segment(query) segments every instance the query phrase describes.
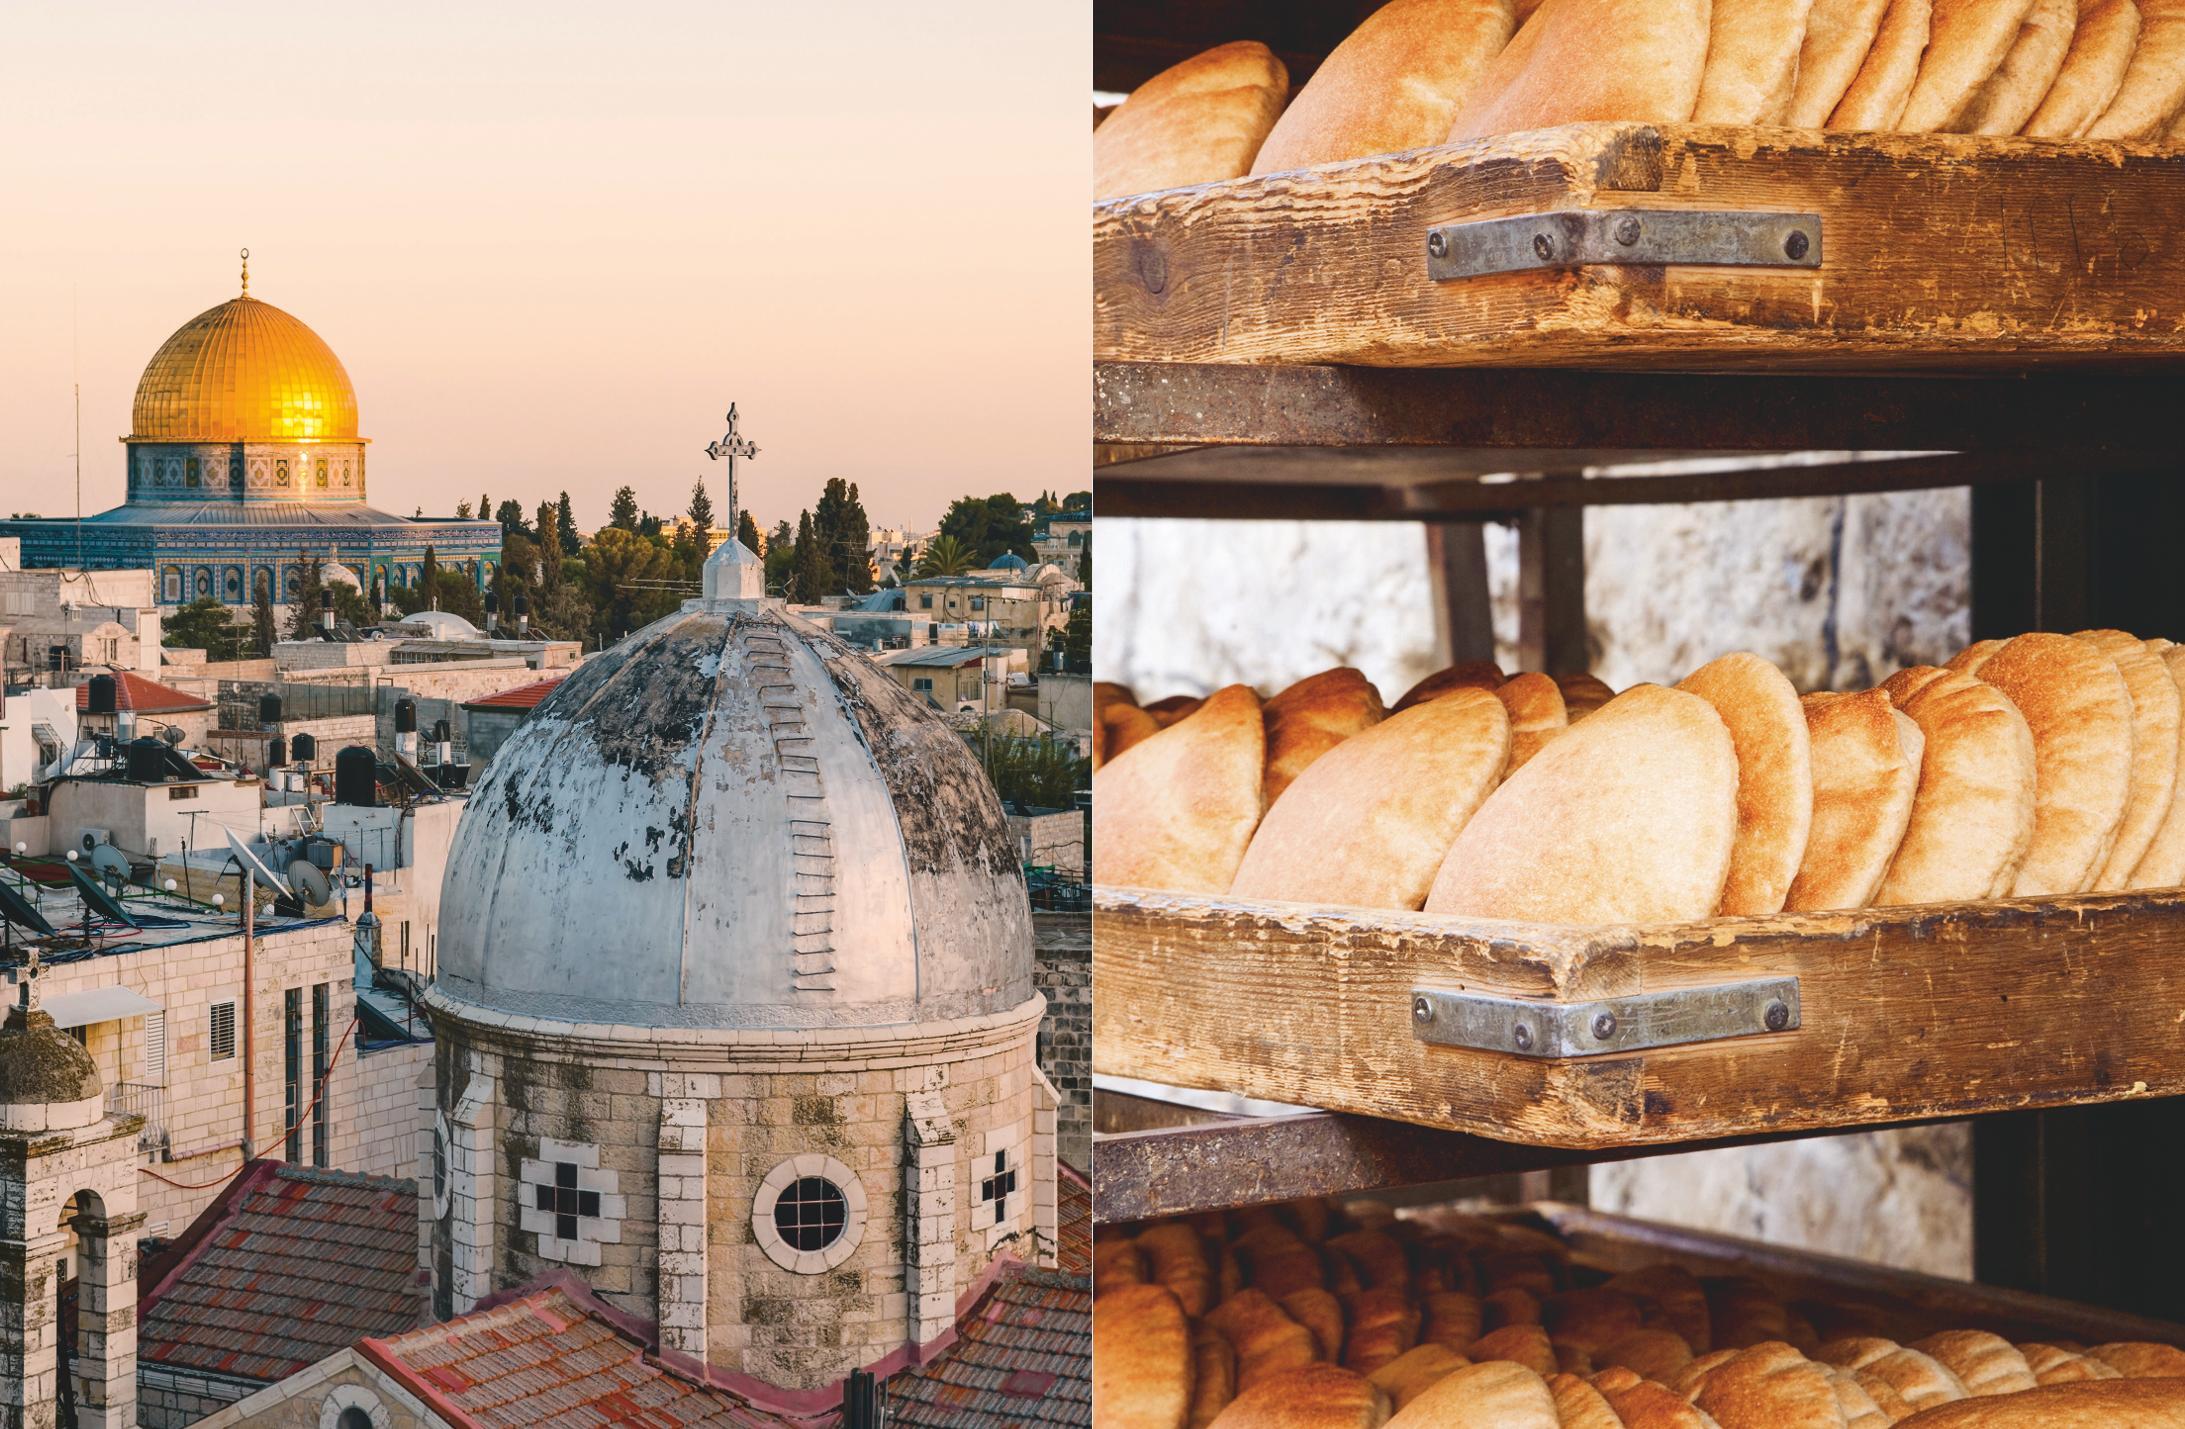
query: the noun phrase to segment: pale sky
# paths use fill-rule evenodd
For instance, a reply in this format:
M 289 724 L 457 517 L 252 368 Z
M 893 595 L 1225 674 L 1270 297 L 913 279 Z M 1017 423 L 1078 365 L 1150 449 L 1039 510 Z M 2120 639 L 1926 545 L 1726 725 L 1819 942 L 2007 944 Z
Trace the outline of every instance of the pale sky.
M 131 397 L 142 366 L 174 328 L 237 291 L 237 249 L 251 248 L 252 293 L 310 324 L 340 355 L 357 389 L 373 505 L 443 515 L 482 490 L 531 503 L 566 487 L 588 529 L 624 482 L 655 512 L 682 510 L 695 477 L 721 478 L 703 453 L 732 398 L 760 458 L 740 466 L 745 502 L 766 525 L 813 503 L 830 475 L 857 481 L 874 524 L 929 525 L 957 494 L 1087 487 L 1090 270 L 1087 230 L 1089 7 L 1080 0 L 877 3 L 267 5 L 163 2 L 10 6 L 0 45 L 0 512 L 70 513 L 72 345 L 81 381 L 85 513 L 120 503 Z

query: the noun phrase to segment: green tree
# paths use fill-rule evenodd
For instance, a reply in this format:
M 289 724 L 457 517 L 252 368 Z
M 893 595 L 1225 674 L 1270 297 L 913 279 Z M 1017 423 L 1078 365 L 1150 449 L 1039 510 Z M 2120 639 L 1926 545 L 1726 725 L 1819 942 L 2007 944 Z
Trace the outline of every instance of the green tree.
M 494 508 L 489 497 L 482 492 L 476 510 L 477 517 L 482 520 L 493 519 Z
M 581 550 L 581 542 L 574 519 L 571 499 L 568 491 L 564 490 L 559 493 L 556 505 L 556 527 L 565 557 L 577 556 Z
M 335 612 L 337 621 L 345 622 L 353 627 L 360 628 L 376 624 L 380 618 L 362 591 L 345 583 L 332 582 L 325 585 L 326 595 Z
M 633 533 L 638 529 L 639 513 L 634 490 L 631 486 L 625 485 L 617 489 L 611 501 L 608 526 Z
M 763 553 L 763 544 L 756 524 L 749 510 L 745 509 L 739 513 L 737 525 L 737 539 L 755 555 Z
M 985 568 L 1005 554 L 1013 553 L 1030 563 L 1037 557 L 1031 542 L 1033 523 L 1030 513 L 1012 494 L 1002 493 L 983 498 L 965 496 L 952 503 L 940 522 L 940 534 L 954 537 L 975 556 L 977 564 L 972 569 Z
M 286 638 L 290 640 L 305 640 L 315 638 L 319 632 L 320 614 L 327 604 L 321 563 L 317 558 L 300 552 L 297 565 L 298 577 L 296 598 L 292 603 Z
M 439 573 L 440 569 L 434 548 L 428 544 L 423 557 L 418 588 L 429 595 L 437 589 Z
M 177 610 L 163 622 L 162 644 L 170 648 L 203 649 L 211 660 L 232 660 L 242 656 L 250 630 L 236 622 L 233 612 L 216 597 L 206 596 L 194 600 Z
M 466 499 L 458 502 L 455 509 L 455 518 L 461 520 L 467 520 L 472 518 L 473 512 L 471 505 Z
M 683 595 L 677 580 L 669 542 L 611 525 L 596 533 L 585 549 L 585 567 L 592 614 L 592 633 L 601 647 L 675 609 Z
M 1092 533 L 1089 529 L 1085 534 L 1079 550 L 1077 577 L 1082 587 L 1089 591 L 1092 587 Z
M 836 570 L 840 587 L 854 594 L 865 594 L 874 588 L 871 556 L 872 542 L 869 519 L 862 505 L 857 484 L 851 483 L 848 487 L 841 519 L 835 535 L 834 548 L 837 554 Z
M 1064 669 L 1073 674 L 1090 674 L 1092 666 L 1091 642 L 1092 628 L 1092 609 L 1090 600 L 1080 600 L 1073 602 L 1063 634 Z
M 276 638 L 276 626 L 272 603 L 269 577 L 261 573 L 255 582 L 252 607 L 251 644 L 253 653 L 260 658 L 270 657 Z
M 495 510 L 494 516 L 502 526 L 504 538 L 517 535 L 533 536 L 533 529 L 526 523 L 524 510 L 520 502 L 513 500 L 504 500 Z
M 979 740 L 981 761 L 1000 798 L 1008 804 L 1049 808 L 1070 808 L 1079 790 L 1089 787 L 1090 774 L 1089 761 L 1078 757 L 1069 746 L 1047 738 L 1001 737 Z
M 918 555 L 914 573 L 919 577 L 938 576 L 942 577 L 961 575 L 978 568 L 973 551 L 956 536 L 944 533 L 929 542 Z
M 765 581 L 768 591 L 786 594 L 796 558 L 796 538 L 788 522 L 781 519 L 771 531 L 764 548 Z
M 1093 505 L 1093 494 L 1088 489 L 1068 493 L 1063 499 L 1061 508 L 1065 511 L 1089 516 Z
M 688 508 L 688 514 L 692 523 L 702 535 L 714 526 L 715 515 L 705 481 L 701 478 L 694 483 Z
M 819 537 L 812 512 L 807 510 L 801 514 L 792 569 L 792 600 L 807 604 L 817 603 L 833 591 L 831 563 Z
M 551 592 L 563 582 L 562 568 L 565 552 L 562 544 L 559 511 L 553 503 L 541 501 L 536 516 L 538 562 L 537 584 L 542 592 Z

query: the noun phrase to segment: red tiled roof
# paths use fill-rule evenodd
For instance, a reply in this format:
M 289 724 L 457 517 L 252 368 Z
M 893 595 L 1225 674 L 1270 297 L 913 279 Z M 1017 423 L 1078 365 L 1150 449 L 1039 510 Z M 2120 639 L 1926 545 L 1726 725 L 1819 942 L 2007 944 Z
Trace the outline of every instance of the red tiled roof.
M 171 713 L 200 711 L 214 708 L 212 703 L 126 671 L 109 671 L 116 684 L 115 697 L 118 710 L 136 713 Z M 77 686 L 76 707 L 80 713 L 89 710 L 89 683 Z
M 463 704 L 462 708 L 469 710 L 529 710 L 535 707 L 567 677 L 564 673 Z
M 738 1396 L 669 1370 L 645 1352 L 644 1344 L 573 1280 L 554 1278 L 461 1317 L 387 1338 L 363 1340 L 358 1351 L 452 1423 L 484 1429 L 523 1429 L 548 1423 L 678 1429 L 684 1426 L 721 1426 L 725 1429 L 778 1429 L 793 1422 L 754 1407 Z
M 891 1423 L 944 1429 L 1029 1429 L 1033 1426 L 1090 1424 L 1091 1296 L 1086 1276 L 1027 1269 L 1002 1277 L 962 1321 L 958 1339 L 932 1363 L 899 1373 L 888 1381 L 886 1391 Z
M 267 1383 L 279 1381 L 368 1336 L 390 1334 L 415 1324 L 423 1307 L 416 1286 L 418 1203 L 412 1183 L 345 1172 L 314 1170 L 263 1159 L 253 1163 L 191 1226 L 167 1253 L 146 1261 L 139 1304 L 140 1358 L 167 1366 L 200 1369 Z
M 1085 1275 L 1091 1271 L 1092 1223 L 1092 1196 L 1088 1181 L 1071 1166 L 1058 1161 L 1058 1268 L 1066 1273 Z

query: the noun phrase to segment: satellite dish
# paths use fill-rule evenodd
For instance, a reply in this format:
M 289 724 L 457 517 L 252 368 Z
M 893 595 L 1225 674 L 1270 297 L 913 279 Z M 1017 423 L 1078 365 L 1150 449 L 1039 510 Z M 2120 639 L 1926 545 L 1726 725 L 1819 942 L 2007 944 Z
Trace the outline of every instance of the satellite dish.
M 132 873 L 131 863 L 126 854 L 109 844 L 101 844 L 92 852 L 91 861 L 92 868 L 102 876 L 126 884 Z
M 161 738 L 171 747 L 179 747 L 186 738 L 185 732 L 178 726 L 169 726 L 162 731 Z
M 296 859 L 289 864 L 287 871 L 289 881 L 307 907 L 326 905 L 332 901 L 332 890 L 326 875 L 307 859 Z
M 294 896 L 285 880 L 273 872 L 261 858 L 231 830 L 227 834 L 227 841 L 232 853 L 247 872 L 258 881 L 286 897 Z

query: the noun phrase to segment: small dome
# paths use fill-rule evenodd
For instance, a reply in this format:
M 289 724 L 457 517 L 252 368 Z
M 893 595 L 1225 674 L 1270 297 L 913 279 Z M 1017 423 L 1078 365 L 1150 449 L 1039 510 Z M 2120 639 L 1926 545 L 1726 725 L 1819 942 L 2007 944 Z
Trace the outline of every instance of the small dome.
M 321 582 L 326 585 L 343 585 L 361 592 L 362 588 L 362 581 L 353 569 L 341 562 L 328 562 L 321 568 Z
M 427 609 L 404 617 L 399 623 L 402 627 L 417 629 L 422 632 L 421 638 L 450 640 L 479 638 L 481 633 L 473 623 L 454 613 Z
M 232 441 L 357 440 L 357 399 L 348 375 L 332 349 L 304 323 L 276 307 L 245 295 L 230 300 L 192 318 L 165 341 L 144 369 L 134 397 L 131 441 Z
M 1027 561 L 1013 553 L 1005 553 L 991 564 L 990 569 L 1023 571 L 1027 569 Z
M 102 1084 L 96 1065 L 84 1046 L 54 1025 L 52 1017 L 41 1010 L 15 1006 L 0 1027 L 0 1132 L 70 1130 L 95 1123 L 104 1116 Z
M 1015 845 L 992 787 L 965 742 L 872 662 L 770 600 L 698 600 L 579 666 L 498 749 L 460 819 L 442 891 L 438 986 L 445 997 L 510 1013 L 578 1022 L 684 1027 L 808 1029 L 931 1021 L 1009 1011 L 1032 997 L 1032 926 Z

